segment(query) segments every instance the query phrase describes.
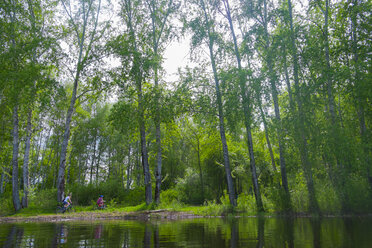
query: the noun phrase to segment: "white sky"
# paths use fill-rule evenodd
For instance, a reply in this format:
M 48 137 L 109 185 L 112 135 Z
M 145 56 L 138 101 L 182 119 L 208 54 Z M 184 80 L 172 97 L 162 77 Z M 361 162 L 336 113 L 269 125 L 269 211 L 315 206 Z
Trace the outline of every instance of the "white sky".
M 171 81 L 175 81 L 178 78 L 176 74 L 177 74 L 178 68 L 183 68 L 190 63 L 189 58 L 189 41 L 187 38 L 179 41 L 173 41 L 166 49 L 164 54 L 164 58 L 163 67 L 165 71 L 166 74 L 165 79 L 167 82 Z

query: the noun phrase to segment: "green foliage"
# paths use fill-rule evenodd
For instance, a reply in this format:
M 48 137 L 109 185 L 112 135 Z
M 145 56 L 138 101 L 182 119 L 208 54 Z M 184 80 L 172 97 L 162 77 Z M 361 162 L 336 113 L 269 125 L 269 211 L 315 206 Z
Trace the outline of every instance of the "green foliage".
M 237 210 L 238 212 L 251 213 L 256 213 L 256 205 L 254 196 L 251 194 L 247 194 L 243 193 L 239 195 L 237 201 Z
M 171 204 L 176 201 L 179 201 L 179 191 L 178 191 L 175 189 L 167 189 L 169 190 L 162 191 L 160 197 L 162 205 L 163 204 Z
M 351 175 L 348 179 L 347 189 L 346 187 L 345 192 L 347 195 L 348 199 L 349 209 L 354 213 L 368 213 L 372 207 L 372 199 L 370 198 L 371 192 L 371 190 L 365 178 L 361 177 L 358 175 Z
M 93 3 L 85 23 L 80 19 L 83 9 L 78 7 L 77 1 L 70 1 L 75 8 L 66 7 L 64 14 L 56 14 L 57 5 L 68 1 L 20 1 L 14 6 L 8 1 L 0 3 L 0 166 L 1 186 L 0 215 L 13 213 L 11 180 L 12 176 L 12 109 L 16 104 L 19 109 L 19 174 L 21 178 L 26 134 L 27 112 L 32 109 L 32 131 L 29 169 L 31 181 L 29 208 L 20 211 L 24 215 L 53 211 L 55 206 L 55 191 L 66 117 L 75 80 L 79 84 L 71 127 L 71 141 L 67 150 L 66 171 L 66 186 L 73 195 L 72 200 L 82 211 L 94 205 L 99 195 L 103 194 L 110 211 L 122 208 L 140 210 L 159 208 L 181 209 L 186 204 L 205 205 L 196 210 L 201 214 L 223 215 L 234 212 L 228 204 L 226 181 L 216 105 L 215 85 L 210 69 L 210 60 L 204 57 L 209 40 L 213 43 L 212 52 L 219 81 L 227 142 L 233 180 L 238 194 L 236 212 L 256 213 L 245 125 L 239 80 L 245 79 L 249 101 L 250 123 L 257 172 L 264 207 L 267 212 L 283 212 L 288 205 L 281 183 L 279 143 L 281 137 L 293 212 L 307 212 L 311 204 L 304 169 L 312 173 L 316 199 L 322 213 L 369 213 L 372 208 L 371 126 L 372 120 L 370 71 L 371 67 L 370 18 L 371 3 L 367 1 L 355 1 L 351 4 L 344 0 L 330 3 L 327 13 L 325 2 L 311 0 L 306 10 L 293 0 L 294 48 L 292 42 L 288 1 L 264 6 L 264 1 L 238 1 L 234 4 L 232 24 L 236 25 L 239 18 L 242 44 L 238 48 L 241 53 L 242 70 L 237 68 L 227 21 L 222 14 L 222 6 L 205 0 L 206 17 L 200 1 L 185 1 L 185 6 L 176 1 L 151 1 L 153 14 L 145 2 L 123 0 L 120 15 L 124 28 L 111 33 L 107 22 L 94 22 L 98 9 Z M 157 152 L 154 120 L 160 118 L 162 158 L 162 183 L 161 202 L 159 206 L 145 205 L 139 127 L 140 121 L 145 127 L 145 135 L 151 174 L 155 171 Z M 180 68 L 179 79 L 170 84 L 164 77 L 167 68 L 162 68 L 166 46 L 178 38 L 178 30 L 171 19 L 180 13 L 186 37 L 190 37 L 193 68 Z M 273 98 L 275 91 L 278 98 L 280 121 L 275 114 Z M 276 171 L 271 164 L 266 132 L 271 143 Z M 120 58 L 120 67 L 113 64 L 107 68 L 102 57 L 115 61 Z M 105 96 L 105 90 L 113 85 L 118 89 Z M 88 8 L 90 1 L 78 1 L 83 5 Z M 295 61 L 299 72 L 296 86 Z M 294 49 L 301 53 L 297 62 Z M 300 148 L 306 144 L 306 154 Z M 80 48 L 82 58 L 78 63 Z M 103 5 L 100 11 L 108 11 Z
M 178 193 L 179 200 L 183 203 L 188 204 L 200 204 L 204 202 L 202 195 L 199 175 L 193 170 L 191 168 L 187 168 L 184 178 L 179 178 L 175 189 Z
M 144 202 L 145 200 L 144 188 L 142 186 L 141 188 L 137 188 L 126 191 L 123 199 L 121 202 L 122 205 L 127 206 L 135 206 L 140 204 Z
M 2 196 L 1 198 L 0 196 L 0 216 L 8 215 L 14 213 L 14 209 L 12 200 L 11 196 L 6 197 Z
M 341 206 L 340 201 L 334 189 L 330 184 L 329 186 L 329 182 L 323 182 L 325 183 L 321 183 L 317 184 L 317 197 L 319 204 L 322 213 L 327 214 L 336 214 L 341 213 Z
M 306 212 L 308 208 L 308 203 L 307 190 L 305 180 L 303 177 L 302 173 L 300 173 L 296 175 L 296 181 L 295 186 L 292 193 L 291 193 L 293 209 L 296 212 Z
M 90 205 L 92 200 L 97 200 L 100 195 L 104 195 L 104 200 L 107 202 L 112 201 L 110 200 L 117 201 L 124 200 L 126 193 L 122 186 L 122 183 L 116 180 L 109 180 L 96 185 L 97 184 L 79 185 L 74 185 L 71 189 L 73 202 L 75 202 L 79 205 L 87 206 Z

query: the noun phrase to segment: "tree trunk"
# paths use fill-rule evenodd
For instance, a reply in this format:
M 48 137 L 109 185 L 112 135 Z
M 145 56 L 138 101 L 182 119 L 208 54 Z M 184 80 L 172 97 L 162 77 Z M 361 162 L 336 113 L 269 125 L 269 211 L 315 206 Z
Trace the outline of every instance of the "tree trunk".
M 259 212 L 263 212 L 264 210 L 262 201 L 261 196 L 256 169 L 256 165 L 255 161 L 253 143 L 251 131 L 251 113 L 249 108 L 250 102 L 248 94 L 249 94 L 246 88 L 246 81 L 243 72 L 241 64 L 241 58 L 238 46 L 230 11 L 230 8 L 228 0 L 223 0 L 226 13 L 226 17 L 228 21 L 234 45 L 234 52 L 237 60 L 239 75 L 239 82 L 241 94 L 243 108 L 244 118 L 244 123 L 246 128 L 247 136 L 247 143 L 249 152 L 251 173 L 252 175 L 252 180 L 256 202 L 257 210 Z
M 333 177 L 336 191 L 340 199 L 343 213 L 348 212 L 347 201 L 347 197 L 344 190 L 345 180 L 344 167 L 343 165 L 342 152 L 340 149 L 342 140 L 340 140 L 341 132 L 341 127 L 339 122 L 337 118 L 336 110 L 336 106 L 333 93 L 333 85 L 332 70 L 330 61 L 329 40 L 328 30 L 329 0 L 325 0 L 325 10 L 323 11 L 324 17 L 324 23 L 323 34 L 325 41 L 325 47 L 324 45 L 326 64 L 326 69 L 324 73 L 326 78 L 327 86 L 327 95 L 328 103 L 327 107 L 329 114 L 331 122 L 330 129 L 330 141 L 329 139 L 331 149 L 336 161 L 337 169 L 336 167 L 337 176 Z
M 290 82 L 288 69 L 287 64 L 287 54 L 285 44 L 283 44 L 281 51 L 282 51 L 283 61 L 283 66 L 285 78 L 285 80 L 287 87 L 288 95 L 289 99 L 289 103 L 291 111 L 292 112 L 294 113 L 295 105 L 294 103 L 292 90 Z
M 265 136 L 268 147 L 271 160 L 271 163 L 273 170 L 274 173 L 278 171 L 277 170 L 276 166 L 273 152 L 270 140 L 268 131 L 267 122 L 263 111 L 260 97 L 258 95 L 257 99 L 260 112 L 262 121 L 263 121 L 264 126 Z
M 101 1 L 99 0 L 98 7 L 96 12 L 96 16 L 94 16 L 94 26 L 91 31 L 90 36 L 89 43 L 85 45 L 86 34 L 88 23 L 88 18 L 92 13 L 93 1 L 87 6 L 85 6 L 85 2 L 80 2 L 83 4 L 82 9 L 83 13 L 82 14 L 83 20 L 81 33 L 77 30 L 78 49 L 79 53 L 77 58 L 76 71 L 74 79 L 73 89 L 70 102 L 70 105 L 68 109 L 65 123 L 65 127 L 61 149 L 60 161 L 58 174 L 57 185 L 57 200 L 62 201 L 64 197 L 65 183 L 65 170 L 67 153 L 67 149 L 69 144 L 70 132 L 72 117 L 75 108 L 75 104 L 77 99 L 77 93 L 80 77 L 83 70 L 86 65 L 87 58 L 91 55 L 90 53 L 92 44 L 95 40 L 96 32 L 96 28 L 98 23 L 98 19 L 100 11 Z M 63 1 L 62 1 L 64 9 L 68 14 L 72 23 L 77 26 L 68 9 Z M 83 50 L 88 49 L 85 51 Z
M 283 131 L 279 107 L 278 94 L 277 85 L 276 87 L 277 78 L 276 74 L 273 68 L 273 64 L 272 53 L 270 46 L 268 27 L 267 12 L 266 0 L 264 0 L 264 23 L 265 39 L 267 54 L 266 62 L 268 67 L 269 73 L 269 79 L 271 87 L 271 91 L 274 104 L 274 108 L 275 116 L 277 127 L 277 132 L 279 149 L 280 163 L 281 176 L 282 182 L 282 186 L 284 190 L 285 196 L 284 202 L 285 206 L 285 211 L 292 211 L 291 201 L 286 171 L 285 157 L 284 153 L 283 138 Z
M 57 201 L 62 202 L 64 198 L 65 182 L 65 170 L 67 151 L 70 135 L 70 127 L 76 99 L 76 94 L 78 83 L 78 77 L 76 77 L 75 81 L 69 109 L 68 109 L 66 118 L 65 127 L 62 144 L 61 148 L 59 168 L 57 182 Z
M 138 140 L 137 144 L 136 155 L 136 184 L 138 188 L 141 184 L 140 162 L 140 143 Z
M 141 82 L 139 82 L 138 91 L 139 102 L 138 105 L 140 116 L 139 124 L 140 126 L 140 133 L 141 147 L 142 163 L 144 176 L 145 190 L 145 195 L 146 203 L 147 205 L 151 204 L 152 200 L 152 194 L 151 177 L 148 160 L 148 155 L 146 141 L 146 135 L 145 126 L 143 105 L 142 92 Z
M 13 112 L 13 145 L 12 172 L 12 193 L 13 205 L 16 212 L 20 210 L 21 208 L 21 204 L 19 196 L 18 172 L 18 165 L 19 143 L 19 126 L 18 121 L 19 123 L 18 117 L 18 104 L 17 102 L 15 107 L 14 105 Z
M 152 5 L 151 17 L 153 30 L 152 29 L 153 43 L 154 55 L 155 59 L 154 72 L 155 96 L 156 107 L 155 120 L 155 127 L 156 131 L 155 136 L 156 136 L 157 158 L 157 164 L 155 174 L 156 185 L 155 188 L 155 201 L 158 205 L 160 202 L 161 180 L 162 159 L 161 136 L 160 122 L 161 124 L 159 107 L 160 103 L 160 94 L 159 90 L 160 90 L 158 83 L 159 79 L 158 78 L 158 41 L 156 35 L 157 32 L 155 22 L 156 22 L 155 17 L 155 10 L 154 1 L 151 1 Z M 161 33 L 158 35 L 161 36 Z
M 134 81 L 135 81 L 137 88 L 138 103 L 139 123 L 140 137 L 141 153 L 143 170 L 144 176 L 145 192 L 145 196 L 146 204 L 149 205 L 153 201 L 152 196 L 151 176 L 149 167 L 148 158 L 148 154 L 146 140 L 145 115 L 144 117 L 143 97 L 142 86 L 143 77 L 141 69 L 141 62 L 140 53 L 138 50 L 136 39 L 136 34 L 133 27 L 133 22 L 132 18 L 133 12 L 132 7 L 133 9 L 132 3 L 129 1 L 125 3 L 126 12 L 128 19 L 127 24 L 130 30 L 130 36 L 132 37 L 134 44 L 134 48 L 135 54 L 133 60 Z
M 97 136 L 96 134 L 94 138 L 93 149 L 93 154 L 91 159 L 92 161 L 91 160 L 90 173 L 90 182 L 88 182 L 92 184 L 93 182 L 93 170 L 96 158 L 96 144 Z
M 358 43 L 357 24 L 358 26 L 357 13 L 359 7 L 357 0 L 353 0 L 352 3 L 351 17 L 352 35 L 352 48 L 354 64 L 354 83 L 355 87 L 354 92 L 356 100 L 356 104 L 357 114 L 359 121 L 359 125 L 361 141 L 363 149 L 363 153 L 365 163 L 367 168 L 367 178 L 370 188 L 371 196 L 372 194 L 372 163 L 371 150 L 370 146 L 365 118 L 365 108 L 368 104 L 368 97 L 367 99 L 363 96 L 363 92 L 366 88 L 363 84 L 360 74 L 362 70 L 359 64 Z
M 201 185 L 202 195 L 203 202 L 204 200 L 205 195 L 204 190 L 204 185 L 203 174 L 201 166 L 200 153 L 200 146 L 199 137 L 197 137 L 198 141 L 197 139 L 197 155 L 198 161 L 199 173 Z
M 2 174 L 1 172 L 0 185 L 0 194 L 1 196 L 4 192 L 4 185 L 5 177 L 5 173 L 4 168 Z
M 126 189 L 128 190 L 130 189 L 131 179 L 131 158 L 130 160 L 131 156 L 131 145 L 129 145 L 128 152 L 128 159 L 127 174 L 127 182 Z
M 32 123 L 31 125 L 32 111 L 30 107 L 28 114 L 27 123 L 26 133 L 28 134 L 26 136 L 24 160 L 23 169 L 23 180 L 24 192 L 24 196 L 22 199 L 22 204 L 23 208 L 29 207 L 28 206 L 28 200 L 29 180 L 29 161 L 30 147 L 32 131 Z
M 96 163 L 96 179 L 95 177 L 96 181 L 96 186 L 99 182 L 99 170 L 101 158 L 102 152 L 99 148 L 98 146 L 99 152 L 98 150 L 98 155 Z
M 155 123 L 156 135 L 157 157 L 157 164 L 155 174 L 156 181 L 155 194 L 155 202 L 158 204 L 160 201 L 161 181 L 162 181 L 161 173 L 162 165 L 162 158 L 161 135 L 161 124 L 160 109 L 159 109 L 161 105 L 160 100 L 161 95 L 160 93 L 158 72 L 159 64 L 159 56 L 158 51 L 160 40 L 163 34 L 165 25 L 167 21 L 171 8 L 173 0 L 168 1 L 168 8 L 164 16 L 160 19 L 158 15 L 163 12 L 158 9 L 155 3 L 157 1 L 153 0 L 149 3 L 149 8 L 151 13 L 153 46 L 155 62 L 154 65 L 154 75 L 155 93 L 156 91 L 155 100 L 156 104 Z M 160 20 L 160 27 L 157 25 Z
M 311 165 L 308 156 L 307 140 L 305 134 L 304 130 L 305 126 L 305 120 L 302 103 L 298 72 L 299 68 L 298 61 L 297 51 L 295 43 L 295 36 L 293 24 L 292 9 L 291 0 L 288 0 L 289 16 L 291 34 L 291 51 L 293 59 L 293 68 L 296 96 L 298 110 L 297 111 L 299 122 L 296 126 L 297 132 L 299 134 L 295 135 L 298 141 L 302 166 L 305 176 L 307 187 L 309 199 L 309 209 L 311 213 L 319 214 L 320 212 L 316 197 L 311 168 Z
M 208 36 L 209 44 L 208 42 L 211 63 L 214 77 L 216 93 L 218 111 L 219 121 L 219 126 L 222 145 L 224 162 L 225 172 L 226 176 L 229 195 L 230 204 L 235 207 L 236 205 L 235 194 L 235 190 L 231 173 L 230 162 L 229 158 L 228 147 L 225 133 L 224 122 L 224 117 L 222 105 L 222 97 L 220 91 L 219 81 L 217 71 L 214 55 L 213 48 L 213 38 L 211 37 L 209 20 L 207 14 L 204 2 L 204 0 L 201 0 L 202 6 L 204 13 L 205 21 L 208 28 Z

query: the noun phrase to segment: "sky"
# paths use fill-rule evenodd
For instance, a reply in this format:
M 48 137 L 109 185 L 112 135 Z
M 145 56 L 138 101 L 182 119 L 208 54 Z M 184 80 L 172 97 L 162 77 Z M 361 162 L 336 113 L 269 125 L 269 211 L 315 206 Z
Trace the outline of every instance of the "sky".
M 189 42 L 186 38 L 182 40 L 178 42 L 179 41 L 173 41 L 166 49 L 164 54 L 164 58 L 163 67 L 166 73 L 165 80 L 168 81 L 174 81 L 178 78 L 177 76 L 177 72 L 179 67 L 184 68 L 188 63 L 189 65 Z

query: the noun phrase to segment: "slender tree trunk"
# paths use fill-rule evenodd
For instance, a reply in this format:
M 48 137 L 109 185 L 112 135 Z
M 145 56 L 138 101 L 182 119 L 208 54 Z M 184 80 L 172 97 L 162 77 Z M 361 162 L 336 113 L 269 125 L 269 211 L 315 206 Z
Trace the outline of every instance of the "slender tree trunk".
M 152 9 L 151 13 L 153 32 L 152 31 L 153 41 L 153 46 L 155 59 L 154 72 L 154 78 L 155 90 L 156 104 L 155 123 L 155 127 L 156 131 L 155 134 L 156 138 L 157 154 L 157 164 L 155 174 L 156 185 L 155 188 L 155 201 L 158 205 L 160 202 L 161 180 L 162 158 L 161 138 L 161 134 L 160 123 L 161 123 L 160 116 L 160 89 L 158 83 L 159 79 L 158 78 L 158 43 L 156 33 L 156 27 L 155 22 L 156 24 L 155 8 L 154 1 L 151 1 L 152 5 Z M 158 35 L 161 36 L 161 33 Z
M 336 167 L 337 176 L 333 177 L 336 191 L 340 199 L 342 208 L 342 212 L 348 212 L 347 207 L 347 197 L 345 193 L 344 187 L 345 183 L 345 176 L 343 164 L 341 156 L 343 151 L 340 150 L 340 145 L 343 141 L 340 139 L 341 133 L 341 127 L 339 122 L 337 118 L 336 107 L 333 92 L 333 85 L 332 70 L 330 60 L 329 41 L 328 32 L 329 0 L 325 0 L 325 10 L 322 9 L 324 16 L 324 23 L 323 34 L 325 42 L 325 47 L 324 45 L 326 64 L 326 69 L 324 73 L 326 78 L 327 86 L 327 97 L 328 103 L 327 108 L 330 118 L 331 122 L 330 129 L 330 134 L 331 138 L 329 140 L 331 149 L 336 161 L 337 169 Z
M 160 96 L 158 84 L 158 69 L 156 65 L 155 68 L 155 77 L 156 99 L 156 114 L 155 121 L 156 135 L 157 157 L 157 163 L 155 175 L 156 180 L 155 195 L 155 201 L 158 205 L 160 202 L 160 197 L 162 176 L 162 151 L 161 142 L 160 115 L 159 104 L 160 106 Z M 157 58 L 157 46 L 155 46 L 155 55 Z
M 200 145 L 199 136 L 197 139 L 197 155 L 198 161 L 199 173 L 201 185 L 202 195 L 203 202 L 204 200 L 205 195 L 204 190 L 204 186 L 203 173 L 201 165 L 200 152 Z
M 285 44 L 283 44 L 281 51 L 282 51 L 283 61 L 283 66 L 285 78 L 285 82 L 286 82 L 289 99 L 290 108 L 292 112 L 294 112 L 295 106 L 293 98 L 293 95 L 291 86 L 290 82 L 288 69 L 287 64 L 287 54 Z
M 18 121 L 19 123 L 18 116 L 18 104 L 17 102 L 15 107 L 14 105 L 13 112 L 13 133 L 12 131 L 13 137 L 13 148 L 12 169 L 13 167 L 12 174 L 12 191 L 13 205 L 16 212 L 20 210 L 21 208 L 21 204 L 19 196 L 19 192 L 18 173 L 18 166 L 19 144 L 19 126 Z
M 54 161 L 55 159 L 55 162 L 52 162 L 52 166 L 58 164 L 58 161 L 60 157 L 59 145 L 60 143 L 60 138 L 58 137 L 57 141 L 57 145 L 56 154 L 53 158 Z M 52 168 L 53 174 L 53 188 L 57 185 L 58 179 L 58 172 L 59 168 L 58 166 L 54 166 L 56 167 Z
M 259 189 L 258 179 L 256 171 L 256 165 L 254 153 L 253 143 L 251 129 L 250 124 L 251 126 L 251 113 L 249 107 L 250 103 L 248 91 L 246 87 L 246 80 L 242 70 L 240 53 L 238 47 L 237 39 L 235 34 L 234 27 L 231 16 L 229 3 L 228 0 L 223 0 L 226 13 L 226 17 L 228 21 L 234 45 L 234 50 L 237 61 L 239 73 L 239 82 L 240 88 L 243 107 L 244 119 L 247 135 L 247 143 L 249 151 L 251 172 L 252 176 L 252 180 L 256 202 L 257 210 L 259 212 L 263 212 L 264 209 L 261 197 L 260 188 Z
M 67 153 L 67 149 L 69 144 L 70 132 L 72 117 L 75 108 L 75 104 L 77 99 L 77 92 L 80 78 L 81 74 L 84 69 L 87 59 L 90 55 L 92 44 L 96 35 L 96 29 L 97 27 L 101 4 L 101 0 L 98 1 L 98 6 L 94 20 L 94 26 L 91 31 L 89 43 L 85 45 L 87 27 L 88 25 L 88 19 L 91 15 L 92 5 L 93 1 L 87 4 L 86 6 L 84 1 L 82 2 L 83 20 L 81 33 L 77 30 L 77 37 L 79 49 L 79 52 L 77 60 L 75 77 L 74 78 L 73 89 L 70 102 L 70 105 L 68 109 L 65 123 L 65 127 L 61 149 L 60 161 L 58 174 L 57 185 L 57 200 L 62 201 L 64 197 L 65 183 L 65 170 Z M 70 17 L 70 21 L 76 26 L 75 20 L 71 16 L 68 9 L 63 1 L 62 2 L 65 10 Z
M 96 144 L 97 136 L 96 134 L 94 138 L 93 149 L 93 154 L 91 160 L 92 160 L 90 168 L 90 182 L 92 185 L 93 181 L 93 170 L 96 158 Z
M 127 23 L 130 30 L 130 36 L 132 37 L 134 44 L 134 50 L 135 54 L 133 60 L 134 79 L 137 87 L 138 105 L 138 110 L 139 116 L 138 116 L 140 136 L 141 153 L 143 170 L 144 176 L 145 192 L 145 196 L 146 204 L 149 205 L 153 200 L 152 194 L 151 177 L 148 160 L 148 154 L 146 140 L 146 135 L 145 120 L 143 102 L 143 94 L 142 89 L 143 73 L 141 70 L 141 60 L 137 46 L 136 38 L 136 34 L 133 27 L 133 22 L 132 18 L 133 12 L 132 8 L 133 8 L 131 1 L 125 1 L 124 6 L 128 18 Z
M 293 59 L 293 69 L 295 86 L 297 105 L 298 109 L 297 111 L 299 122 L 296 126 L 297 131 L 299 136 L 298 140 L 301 160 L 303 169 L 305 176 L 307 187 L 309 199 L 309 209 L 311 213 L 319 214 L 320 212 L 316 197 L 311 168 L 311 166 L 308 155 L 308 146 L 306 136 L 304 131 L 305 125 L 305 121 L 302 103 L 302 99 L 299 81 L 298 70 L 299 72 L 298 58 L 297 51 L 295 43 L 295 36 L 293 24 L 292 9 L 291 0 L 288 0 L 289 16 L 291 34 L 291 51 Z
M 213 42 L 214 44 L 213 38 L 210 32 L 210 28 L 211 28 L 205 7 L 204 0 L 201 0 L 202 6 L 204 13 L 205 20 L 208 30 L 208 34 L 209 44 L 208 42 L 211 63 L 214 77 L 216 92 L 217 103 L 219 120 L 219 126 L 222 145 L 224 162 L 225 172 L 226 176 L 229 195 L 230 204 L 235 207 L 236 205 L 235 194 L 235 190 L 231 173 L 230 163 L 229 156 L 228 147 L 225 133 L 224 122 L 224 117 L 222 105 L 222 98 L 220 90 L 219 82 L 216 65 L 214 56 L 213 47 Z
M 78 158 L 78 184 L 82 185 L 81 180 L 82 169 L 81 166 L 82 162 L 81 160 L 81 156 L 79 153 Z
M 28 114 L 27 123 L 26 133 L 28 134 L 26 136 L 24 160 L 23 169 L 23 180 L 24 192 L 24 196 L 22 199 L 22 204 L 23 208 L 29 207 L 28 206 L 28 200 L 29 180 L 29 158 L 31 141 L 32 129 L 31 119 L 32 117 L 32 111 L 30 107 Z
M 269 72 L 269 79 L 271 87 L 271 91 L 274 104 L 274 108 L 275 116 L 277 127 L 277 132 L 279 149 L 280 163 L 281 176 L 282 182 L 282 186 L 284 190 L 285 196 L 284 202 L 286 211 L 292 211 L 291 201 L 286 171 L 286 167 L 284 151 L 283 140 L 283 131 L 279 107 L 278 92 L 276 84 L 277 78 L 276 74 L 273 68 L 273 63 L 272 52 L 270 46 L 269 34 L 268 30 L 267 7 L 266 0 L 264 0 L 264 25 L 265 39 L 267 54 L 266 61 Z
M 161 105 L 160 101 L 161 93 L 160 95 L 159 80 L 158 72 L 159 64 L 159 56 L 158 51 L 160 40 L 163 34 L 165 25 L 167 21 L 171 8 L 173 0 L 168 1 L 168 8 L 165 15 L 160 20 L 160 25 L 159 29 L 157 23 L 158 25 L 159 20 L 157 20 L 159 14 L 162 13 L 161 10 L 157 9 L 155 0 L 151 0 L 149 5 L 150 13 L 151 11 L 152 29 L 153 47 L 155 60 L 154 67 L 154 80 L 156 95 L 155 94 L 156 102 L 155 124 L 156 134 L 157 156 L 157 164 L 155 174 L 156 181 L 155 194 L 155 202 L 158 204 L 160 201 L 161 181 L 162 181 L 161 175 L 162 163 L 161 133 L 161 128 L 160 107 Z
M 148 157 L 147 147 L 146 142 L 146 138 L 145 123 L 144 119 L 143 100 L 141 82 L 137 82 L 138 86 L 138 93 L 139 101 L 138 105 L 140 116 L 139 125 L 140 123 L 140 133 L 141 147 L 142 163 L 144 175 L 145 190 L 145 194 L 146 204 L 149 205 L 153 201 L 152 196 L 151 176 L 149 168 Z
M 78 84 L 79 77 L 80 73 L 80 70 L 78 70 L 78 73 L 75 79 L 73 91 L 70 103 L 70 106 L 67 112 L 65 127 L 62 144 L 61 146 L 60 159 L 57 182 L 57 200 L 61 202 L 62 202 L 64 198 L 65 182 L 65 168 L 66 164 L 67 150 L 69 142 L 70 134 L 70 127 L 75 104 L 76 100 L 76 95 Z
M 367 179 L 370 187 L 370 191 L 372 195 L 372 161 L 370 143 L 370 138 L 369 140 L 368 135 L 365 117 L 365 108 L 368 104 L 367 103 L 368 100 L 363 96 L 363 92 L 367 87 L 363 86 L 364 82 L 361 78 L 360 74 L 362 70 L 359 64 L 358 43 L 358 35 L 357 30 L 358 20 L 357 12 L 359 7 L 358 4 L 358 0 L 352 0 L 351 20 L 352 32 L 352 48 L 354 64 L 354 83 L 355 87 L 354 92 L 356 100 L 356 104 L 357 114 L 359 120 L 359 124 L 360 134 L 364 155 L 363 161 L 365 161 L 367 172 Z
M 127 173 L 127 182 L 126 189 L 128 190 L 130 189 L 131 179 L 131 151 L 132 153 L 131 145 L 129 145 L 128 152 L 128 158 Z
M 96 186 L 99 182 L 99 172 L 101 157 L 102 153 L 100 149 L 98 152 L 98 155 L 96 165 Z
M 36 151 L 34 156 L 33 157 L 32 161 L 34 162 L 32 166 L 33 169 L 34 167 L 34 173 L 30 172 L 29 178 L 31 178 L 30 185 L 34 185 L 36 181 L 36 179 L 39 179 L 39 176 L 37 176 L 38 170 L 38 165 L 40 160 L 39 159 L 42 143 L 42 133 L 41 131 L 38 140 L 33 142 L 37 143 L 36 147 Z M 48 139 L 49 135 L 48 133 L 46 141 Z M 43 157 L 44 153 L 44 150 L 41 156 Z
M 0 195 L 4 193 L 4 187 L 5 177 L 6 175 L 4 169 L 3 170 L 1 174 L 0 183 Z
M 277 170 L 276 166 L 273 152 L 269 136 L 268 130 L 267 123 L 264 112 L 262 108 L 261 100 L 259 96 L 258 95 L 257 99 L 260 112 L 262 121 L 263 121 L 264 126 L 265 136 L 268 147 L 271 160 L 271 164 L 274 172 L 277 172 Z
M 136 155 L 136 184 L 138 188 L 141 184 L 140 162 L 140 151 L 139 153 L 140 149 L 140 143 L 138 140 L 137 144 Z

